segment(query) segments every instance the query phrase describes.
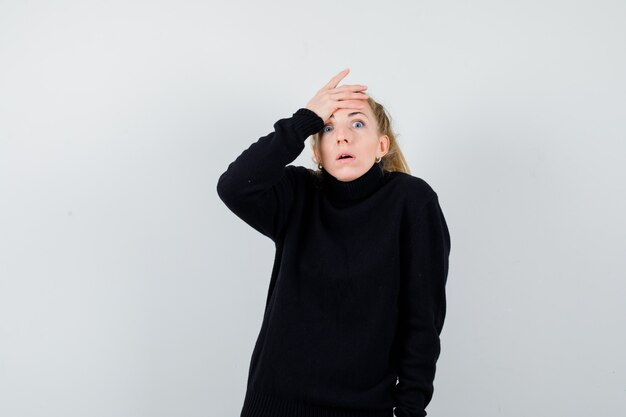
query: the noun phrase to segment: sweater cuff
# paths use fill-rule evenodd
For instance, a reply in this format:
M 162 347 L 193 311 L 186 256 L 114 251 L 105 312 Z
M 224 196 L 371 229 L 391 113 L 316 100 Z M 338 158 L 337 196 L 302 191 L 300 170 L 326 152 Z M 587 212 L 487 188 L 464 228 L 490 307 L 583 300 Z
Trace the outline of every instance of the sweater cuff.
M 322 118 L 316 113 L 309 109 L 303 107 L 296 111 L 293 115 L 293 125 L 294 129 L 304 137 L 307 138 L 311 135 L 320 131 L 324 127 L 324 122 Z

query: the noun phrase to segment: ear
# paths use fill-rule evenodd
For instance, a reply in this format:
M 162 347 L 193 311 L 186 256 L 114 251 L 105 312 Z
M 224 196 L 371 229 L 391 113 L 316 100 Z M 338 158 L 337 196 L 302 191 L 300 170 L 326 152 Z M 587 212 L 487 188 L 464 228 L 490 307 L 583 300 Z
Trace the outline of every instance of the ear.
M 321 159 L 319 157 L 317 150 L 315 146 L 312 146 L 312 150 L 314 154 L 315 159 L 318 164 L 321 163 Z
M 385 155 L 389 152 L 390 144 L 390 140 L 388 136 L 389 135 L 384 135 L 380 137 L 379 144 L 379 149 L 383 152 L 383 156 Z

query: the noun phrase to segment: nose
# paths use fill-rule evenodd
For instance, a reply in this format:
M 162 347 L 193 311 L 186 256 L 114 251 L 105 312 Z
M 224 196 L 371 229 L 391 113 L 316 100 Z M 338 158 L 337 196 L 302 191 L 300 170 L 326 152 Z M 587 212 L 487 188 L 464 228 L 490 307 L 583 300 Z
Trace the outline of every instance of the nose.
M 341 129 L 337 129 L 337 134 L 336 139 L 337 137 L 337 143 L 341 143 L 342 139 L 343 140 L 347 141 L 347 136 L 346 138 L 345 130 Z

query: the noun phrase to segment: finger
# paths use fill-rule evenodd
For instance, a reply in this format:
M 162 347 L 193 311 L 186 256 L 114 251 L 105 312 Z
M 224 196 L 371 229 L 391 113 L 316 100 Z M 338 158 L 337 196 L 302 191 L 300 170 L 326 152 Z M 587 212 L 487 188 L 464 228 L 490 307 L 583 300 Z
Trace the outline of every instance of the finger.
M 335 100 L 353 98 L 364 99 L 368 98 L 368 95 L 363 91 L 358 91 L 345 90 L 341 91 L 337 91 L 329 92 L 329 96 L 333 99 Z
M 365 103 L 361 100 L 341 100 L 336 102 L 336 106 L 337 108 L 350 109 L 361 109 L 365 108 Z
M 346 68 L 333 77 L 331 79 L 324 87 L 325 88 L 334 88 L 340 81 L 342 79 L 348 74 L 350 68 Z
M 331 99 L 336 101 L 357 100 L 361 101 L 370 99 L 369 98 L 368 94 L 363 93 L 355 92 L 357 93 L 352 93 L 339 95 L 331 96 Z
M 358 91 L 367 90 L 368 87 L 365 85 L 358 84 L 355 84 L 351 85 L 343 85 L 339 87 L 337 87 L 333 89 L 332 90 L 333 93 L 337 92 L 350 91 Z
M 354 99 L 365 100 L 369 98 L 369 97 L 366 93 L 362 92 L 355 92 L 350 95 L 350 98 Z

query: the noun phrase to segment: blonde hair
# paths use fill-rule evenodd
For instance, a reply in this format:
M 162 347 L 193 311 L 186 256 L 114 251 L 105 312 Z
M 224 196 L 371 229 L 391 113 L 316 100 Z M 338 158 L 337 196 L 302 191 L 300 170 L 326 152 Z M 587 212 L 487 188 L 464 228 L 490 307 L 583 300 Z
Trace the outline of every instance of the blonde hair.
M 389 148 L 387 153 L 382 158 L 380 163 L 384 171 L 398 171 L 410 174 L 410 169 L 396 139 L 398 135 L 393 130 L 391 124 L 391 117 L 383 105 L 378 102 L 368 93 L 367 101 L 372 111 L 377 122 L 378 130 L 377 132 L 378 136 L 387 135 L 389 138 Z M 316 150 L 319 156 L 321 153 L 319 146 L 320 142 L 321 131 L 311 136 L 311 147 Z M 310 171 L 319 176 L 323 173 L 318 169 Z M 315 154 L 312 158 L 314 163 L 318 163 L 315 160 Z

